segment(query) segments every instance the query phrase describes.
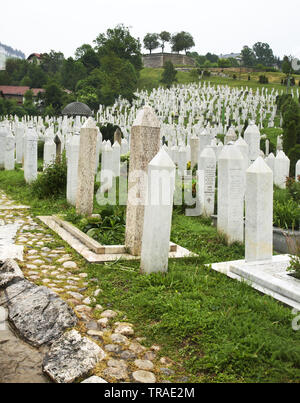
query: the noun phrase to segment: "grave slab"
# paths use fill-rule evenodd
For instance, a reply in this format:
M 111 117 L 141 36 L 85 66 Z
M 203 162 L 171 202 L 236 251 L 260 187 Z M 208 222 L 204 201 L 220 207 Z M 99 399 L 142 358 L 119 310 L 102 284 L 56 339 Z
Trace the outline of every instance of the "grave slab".
M 248 263 L 244 260 L 217 263 L 210 266 L 212 269 L 226 275 L 231 278 L 240 281 L 247 281 L 251 287 L 267 295 L 271 296 L 277 300 L 289 306 L 300 310 L 300 280 L 296 279 L 286 270 L 289 265 L 290 261 L 289 255 L 279 255 L 277 256 L 273 256 L 272 260 Z
M 64 228 L 58 224 L 54 217 L 50 216 L 39 216 L 38 219 L 39 219 L 52 230 L 56 233 L 76 251 L 90 263 L 98 263 L 111 262 L 120 260 L 140 260 L 140 256 L 134 256 L 127 253 L 126 252 L 127 249 L 123 245 L 111 246 L 101 246 L 105 249 L 105 253 L 98 254 L 90 250 L 89 247 L 82 242 L 82 239 L 79 239 L 70 233 Z M 169 258 L 172 259 L 194 257 L 198 256 L 197 255 L 180 246 L 170 242 L 170 249 Z

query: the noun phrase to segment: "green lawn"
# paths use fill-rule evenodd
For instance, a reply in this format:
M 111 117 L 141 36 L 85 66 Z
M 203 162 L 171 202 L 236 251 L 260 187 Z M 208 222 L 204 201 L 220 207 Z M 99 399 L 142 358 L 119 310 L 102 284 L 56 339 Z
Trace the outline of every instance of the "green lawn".
M 237 79 L 214 76 L 200 80 L 202 81 L 211 82 L 211 84 L 218 85 L 227 85 L 231 87 L 246 87 L 254 89 L 265 87 L 270 89 L 274 88 L 275 90 L 282 91 L 280 90 L 286 91 L 286 87 L 281 84 L 281 79 L 284 78 L 284 74 L 279 72 L 277 73 L 266 73 L 262 72 L 258 73 L 257 72 L 249 74 L 252 80 L 248 81 L 248 73 L 243 73 L 240 75 L 235 72 Z M 149 91 L 162 85 L 160 81 L 162 75 L 163 69 L 144 68 L 140 73 L 140 76 L 138 84 L 138 89 L 145 89 Z M 196 81 L 189 72 L 178 71 L 177 77 L 178 81 L 178 84 L 188 84 Z M 260 85 L 258 81 L 260 75 L 266 75 L 269 79 L 269 84 Z M 296 80 L 296 83 L 298 83 L 300 76 L 295 76 Z M 228 73 L 232 76 L 234 73 Z M 295 89 L 300 87 L 294 87 Z
M 145 346 L 157 343 L 162 346 L 161 355 L 170 357 L 174 362 L 175 375 L 170 377 L 170 381 L 177 381 L 179 377 L 188 375 L 190 382 L 300 382 L 300 333 L 292 330 L 292 310 L 269 297 L 262 295 L 244 283 L 239 283 L 211 270 L 206 264 L 243 258 L 244 250 L 241 245 L 226 246 L 223 238 L 219 236 L 209 220 L 198 218 L 187 218 L 176 209 L 173 217 L 172 240 L 198 254 L 197 258 L 170 261 L 168 275 L 157 274 L 148 276 L 139 275 L 139 262 L 113 263 L 101 265 L 88 264 L 73 251 L 72 253 L 82 270 L 88 273 L 90 281 L 89 291 L 91 295 L 95 289 L 100 287 L 103 291 L 97 298 L 97 302 L 106 308 L 120 311 L 120 319 L 134 323 L 137 337 L 145 337 Z M 56 199 L 43 201 L 33 198 L 24 182 L 22 171 L 8 172 L 0 171 L 0 188 L 14 199 L 32 206 L 32 215 L 69 212 L 69 207 L 63 197 Z M 57 244 L 64 244 L 62 240 Z

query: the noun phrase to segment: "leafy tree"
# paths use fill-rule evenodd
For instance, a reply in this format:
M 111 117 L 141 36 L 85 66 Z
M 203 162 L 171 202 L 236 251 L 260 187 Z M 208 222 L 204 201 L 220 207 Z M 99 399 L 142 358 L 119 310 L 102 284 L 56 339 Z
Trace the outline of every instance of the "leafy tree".
M 54 74 L 58 73 L 61 69 L 63 65 L 64 58 L 64 54 L 60 52 L 56 52 L 52 49 L 49 54 L 44 54 L 42 55 L 41 66 L 44 71 L 49 74 Z
M 107 30 L 106 34 L 100 34 L 94 42 L 96 45 L 96 50 L 100 57 L 113 53 L 121 59 L 125 59 L 129 61 L 134 67 L 138 73 L 143 67 L 141 50 L 141 44 L 139 40 L 131 36 L 129 29 L 122 24 L 116 26 L 116 28 Z
M 273 51 L 268 43 L 257 42 L 253 47 L 253 51 L 256 57 L 258 63 L 267 66 L 271 66 L 273 65 L 275 60 L 274 56 Z
M 159 35 L 154 33 L 153 34 L 149 33 L 147 33 L 143 40 L 145 48 L 150 51 L 150 54 L 153 52 L 151 51 L 159 47 Z
M 100 68 L 100 61 L 99 56 L 94 49 L 89 45 L 85 44 L 78 48 L 75 53 L 75 57 L 77 61 L 82 63 L 87 70 L 88 74 L 89 73 L 96 68 Z
M 120 96 L 126 99 L 131 102 L 134 98 L 134 92 L 136 91 L 138 79 L 137 74 L 132 64 L 127 60 L 121 59 L 116 55 L 112 54 L 101 59 L 101 70 L 103 74 L 103 83 L 101 90 L 100 102 L 105 105 L 111 104 Z
M 60 114 L 62 107 L 64 103 L 64 93 L 60 86 L 54 81 L 50 81 L 44 88 L 45 88 L 45 92 L 43 94 L 44 103 L 45 107 L 52 106 L 55 112 L 55 114 Z
M 219 57 L 215 54 L 207 53 L 205 57 L 207 61 L 208 60 L 211 63 L 218 63 Z
M 290 160 L 291 172 L 292 176 L 295 176 L 295 170 L 297 161 L 300 160 L 300 144 L 296 144 L 293 148 L 290 149 L 288 153 L 288 157 Z
M 218 66 L 222 68 L 226 68 L 231 67 L 231 64 L 229 59 L 226 59 L 222 58 L 218 60 Z
M 61 73 L 61 82 L 64 88 L 68 89 L 71 91 L 75 91 L 76 87 L 78 81 L 85 78 L 87 75 L 87 70 L 81 61 L 76 61 L 72 58 L 71 57 L 66 60 L 64 60 L 64 61 Z
M 239 67 L 240 65 L 238 59 L 231 57 L 227 59 L 230 63 L 231 67 Z
M 162 53 L 164 53 L 165 46 L 165 42 L 166 43 L 171 41 L 171 35 L 170 33 L 166 31 L 162 31 L 159 35 L 159 38 L 161 42 Z
M 290 79 L 292 72 L 293 74 L 292 60 L 292 56 L 289 57 L 285 55 L 282 64 L 282 70 L 283 72 L 286 76 L 285 84 L 287 85 L 287 92 L 289 91 Z
M 178 52 L 185 50 L 186 53 L 191 48 L 195 46 L 194 40 L 192 36 L 188 33 L 183 31 L 181 32 L 173 35 L 171 39 L 172 49 L 172 51 L 180 53 Z
M 283 131 L 284 129 L 283 138 L 283 148 L 284 152 L 288 155 L 291 149 L 295 147 L 297 143 L 300 143 L 300 108 L 299 104 L 294 101 L 291 97 L 285 97 L 286 101 L 284 103 L 281 108 L 283 119 Z
M 164 70 L 162 74 L 161 84 L 162 83 L 164 84 L 168 87 L 166 88 L 170 88 L 173 83 L 178 81 L 177 80 L 176 75 L 177 77 L 177 72 L 174 67 L 173 63 L 171 61 L 167 61 L 164 65 Z
M 247 67 L 253 67 L 256 63 L 256 58 L 255 54 L 252 49 L 245 45 L 241 52 L 242 64 Z

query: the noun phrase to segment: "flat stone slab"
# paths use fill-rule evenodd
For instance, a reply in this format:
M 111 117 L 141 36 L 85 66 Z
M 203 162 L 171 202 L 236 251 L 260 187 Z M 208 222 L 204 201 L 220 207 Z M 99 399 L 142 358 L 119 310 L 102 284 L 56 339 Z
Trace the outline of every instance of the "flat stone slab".
M 43 373 L 42 370 L 42 362 L 44 353 L 35 349 L 24 342 L 14 335 L 7 323 L 6 329 L 2 329 L 0 323 L 0 383 L 49 383 L 49 381 Z
M 241 281 L 246 281 L 255 289 L 267 295 L 271 296 L 277 300 L 287 305 L 300 310 L 300 280 L 293 278 L 287 270 L 290 262 L 290 255 L 277 255 L 279 256 L 274 256 L 272 260 L 266 261 L 247 263 L 243 260 L 218 263 L 211 265 L 212 269 L 221 273 L 225 274 L 229 277 Z
M 69 306 L 51 290 L 45 287 L 39 287 L 26 280 L 21 280 L 7 287 L 4 292 L 4 302 L 8 308 L 9 320 L 20 336 L 22 338 L 30 344 L 36 347 L 50 344 L 61 336 L 65 330 L 76 325 L 77 321 L 77 317 Z
M 81 336 L 76 330 L 72 330 L 64 335 L 58 340 L 54 342 L 50 350 L 46 355 L 43 361 L 43 370 L 55 383 L 72 383 L 78 379 L 88 375 L 91 370 L 101 361 L 105 358 L 106 354 L 97 344 L 86 338 Z
M 38 218 L 51 229 L 55 232 L 76 251 L 82 256 L 90 263 L 101 263 L 113 261 L 132 260 L 140 260 L 140 257 L 121 252 L 126 250 L 124 246 L 102 246 L 108 249 L 103 254 L 97 254 L 93 252 L 81 241 L 76 237 L 71 234 L 64 228 L 58 224 L 52 216 L 39 216 Z M 197 255 L 180 246 L 170 243 L 170 249 L 169 258 L 174 259 L 192 257 L 197 257 Z
M 19 224 L 14 224 L 0 225 L 0 261 L 4 261 L 7 259 L 15 259 L 23 261 L 23 253 L 24 247 L 19 245 L 15 245 L 14 242 L 18 228 L 19 228 Z
M 30 209 L 30 207 L 29 206 L 17 205 L 7 205 L 4 204 L 0 205 L 0 211 L 3 210 L 21 210 Z

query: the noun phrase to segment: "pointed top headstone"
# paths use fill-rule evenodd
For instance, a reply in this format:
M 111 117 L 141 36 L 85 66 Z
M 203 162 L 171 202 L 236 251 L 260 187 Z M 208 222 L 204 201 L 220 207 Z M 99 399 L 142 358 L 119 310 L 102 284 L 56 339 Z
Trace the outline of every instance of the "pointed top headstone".
M 161 148 L 159 152 L 152 160 L 149 164 L 151 166 L 161 167 L 166 168 L 170 168 L 174 169 L 175 167 L 175 165 L 164 148 Z
M 265 163 L 264 159 L 261 156 L 256 159 L 256 160 L 248 169 L 246 172 L 249 173 L 272 173 L 272 171 L 269 166 Z
M 91 117 L 89 117 L 85 122 L 82 127 L 82 128 L 87 129 L 95 129 L 97 128 L 95 120 Z
M 144 108 L 139 111 L 135 120 L 133 124 L 133 126 L 151 127 L 154 128 L 160 128 L 160 123 L 156 115 L 151 107 L 147 106 L 144 107 Z

